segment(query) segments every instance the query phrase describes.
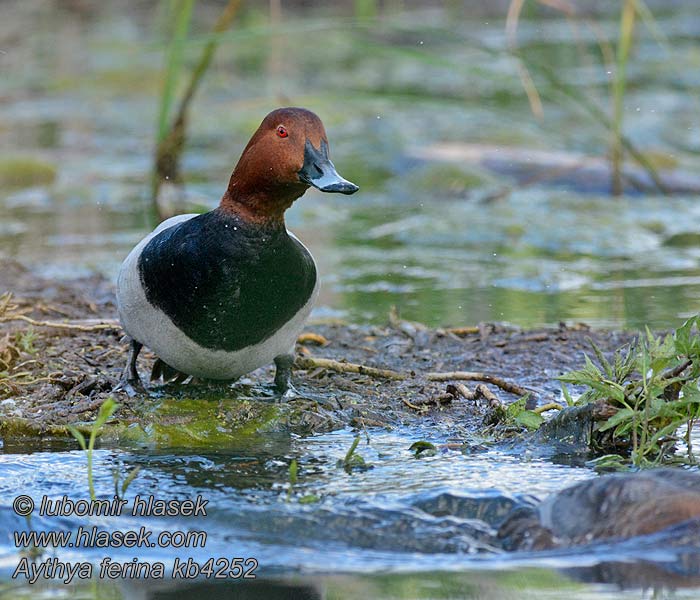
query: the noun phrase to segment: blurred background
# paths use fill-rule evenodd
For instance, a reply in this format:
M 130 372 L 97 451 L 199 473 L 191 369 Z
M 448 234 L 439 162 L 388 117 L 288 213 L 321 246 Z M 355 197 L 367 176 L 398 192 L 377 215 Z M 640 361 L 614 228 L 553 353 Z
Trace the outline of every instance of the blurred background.
M 314 316 L 383 323 L 394 304 L 402 317 L 440 326 L 503 320 L 525 326 L 572 321 L 619 327 L 672 327 L 700 309 L 700 97 L 700 14 L 696 0 L 497 0 L 350 0 L 330 3 L 317 0 L 181 0 L 100 2 L 96 0 L 0 0 L 0 258 L 15 258 L 46 277 L 67 278 L 98 272 L 112 278 L 128 251 L 154 225 L 154 191 L 160 212 L 206 210 L 217 205 L 239 154 L 265 114 L 280 105 L 300 105 L 317 112 L 327 127 L 333 160 L 341 174 L 362 187 L 352 198 L 309 191 L 288 213 L 288 226 L 311 248 L 322 274 L 322 294 Z M 182 127 L 172 130 L 188 88 L 193 92 L 184 105 Z M 154 176 L 156 153 L 161 171 Z

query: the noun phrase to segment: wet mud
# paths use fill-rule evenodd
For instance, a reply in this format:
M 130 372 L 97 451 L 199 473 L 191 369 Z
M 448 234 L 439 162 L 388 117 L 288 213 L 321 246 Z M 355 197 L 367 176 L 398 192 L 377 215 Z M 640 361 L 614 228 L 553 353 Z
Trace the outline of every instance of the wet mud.
M 151 382 L 147 394 L 130 395 L 115 389 L 126 360 L 127 343 L 118 324 L 112 284 L 99 276 L 57 283 L 35 276 L 15 262 L 5 262 L 0 269 L 0 290 L 6 291 L 0 325 L 0 351 L 4 361 L 0 389 L 0 429 L 5 437 L 66 434 L 66 424 L 90 424 L 103 401 L 111 396 L 121 405 L 111 424 L 120 436 L 148 430 L 143 436 L 168 445 L 167 426 L 175 425 L 184 444 L 188 423 L 193 437 L 216 425 L 219 438 L 262 429 L 286 429 L 302 433 L 328 431 L 349 426 L 357 428 L 419 424 L 452 428 L 456 436 L 482 431 L 490 406 L 484 399 L 468 400 L 455 393 L 451 373 L 464 371 L 483 375 L 482 381 L 463 381 L 468 388 L 484 384 L 503 405 L 518 399 L 525 390 L 530 407 L 560 400 L 558 375 L 580 366 L 592 340 L 607 352 L 634 338 L 630 332 L 593 330 L 582 324 L 561 324 L 556 327 L 525 330 L 500 323 L 448 329 L 433 329 L 389 315 L 386 326 L 353 325 L 340 322 L 309 323 L 297 346 L 298 358 L 294 381 L 303 398 L 283 404 L 274 402 L 273 367 L 262 368 L 235 382 L 191 382 L 165 385 Z M 155 357 L 145 350 L 138 363 L 141 378 L 147 382 Z M 360 365 L 359 372 L 343 372 L 349 364 Z

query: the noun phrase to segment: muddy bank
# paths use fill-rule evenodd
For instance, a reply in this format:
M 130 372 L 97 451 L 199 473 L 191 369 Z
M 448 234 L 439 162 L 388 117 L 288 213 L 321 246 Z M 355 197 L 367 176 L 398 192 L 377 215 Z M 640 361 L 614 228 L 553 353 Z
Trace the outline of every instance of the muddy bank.
M 298 367 L 295 373 L 295 385 L 308 398 L 282 405 L 272 402 L 273 367 L 260 369 L 233 384 L 199 382 L 150 386 L 148 395 L 133 396 L 113 391 L 125 362 L 127 346 L 117 322 L 112 283 L 98 276 L 59 283 L 37 277 L 15 262 L 0 263 L 0 293 L 5 292 L 0 308 L 0 430 L 5 439 L 33 436 L 66 436 L 65 424 L 89 424 L 95 417 L 97 408 L 111 395 L 121 406 L 105 435 L 119 441 L 141 441 L 169 446 L 216 443 L 224 444 L 233 437 L 264 430 L 285 429 L 300 432 L 326 431 L 343 427 L 393 426 L 421 422 L 464 437 L 481 431 L 489 402 L 469 400 L 448 391 L 455 371 L 485 373 L 485 384 L 503 403 L 510 403 L 529 391 L 532 406 L 560 400 L 560 386 L 555 377 L 582 364 L 583 353 L 590 351 L 589 337 L 606 352 L 631 340 L 632 333 L 594 330 L 579 324 L 525 331 L 511 326 L 492 324 L 450 329 L 431 329 L 389 315 L 386 327 L 366 326 L 341 323 L 310 323 L 298 344 Z M 145 351 L 138 362 L 141 376 L 147 382 L 154 357 Z M 347 362 L 364 366 L 356 373 L 337 371 L 347 369 Z M 471 390 L 479 382 L 464 381 Z

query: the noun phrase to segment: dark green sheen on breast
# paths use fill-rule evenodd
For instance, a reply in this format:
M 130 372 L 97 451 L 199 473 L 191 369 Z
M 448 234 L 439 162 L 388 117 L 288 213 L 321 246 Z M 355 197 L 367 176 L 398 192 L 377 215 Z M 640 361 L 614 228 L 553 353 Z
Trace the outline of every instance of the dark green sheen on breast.
M 312 257 L 302 245 L 288 234 L 284 226 L 265 226 L 248 222 L 217 209 L 176 225 L 163 231 L 150 240 L 141 253 L 138 264 L 141 281 L 148 302 L 163 312 L 190 338 L 202 346 L 214 350 L 234 351 L 264 341 L 295 316 L 311 297 L 315 286 L 317 274 Z

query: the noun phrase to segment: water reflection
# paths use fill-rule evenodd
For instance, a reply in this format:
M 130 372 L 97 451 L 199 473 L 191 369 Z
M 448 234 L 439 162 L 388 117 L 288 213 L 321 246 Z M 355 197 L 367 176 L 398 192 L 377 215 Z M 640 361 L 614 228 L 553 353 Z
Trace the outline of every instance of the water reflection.
M 342 17 L 298 19 L 285 12 L 284 34 L 270 63 L 270 33 L 250 16 L 232 32 L 221 53 L 221 68 L 212 71 L 194 109 L 184 169 L 191 204 L 214 207 L 245 140 L 263 112 L 281 101 L 266 96 L 271 72 L 288 103 L 306 104 L 321 114 L 332 132 L 334 160 L 364 191 L 351 199 L 330 199 L 311 192 L 290 211 L 289 223 L 317 256 L 324 283 L 320 306 L 353 321 L 384 321 L 391 305 L 398 305 L 404 317 L 438 325 L 504 320 L 524 325 L 583 320 L 599 325 L 670 327 L 697 310 L 700 289 L 699 242 L 687 237 L 677 244 L 698 211 L 695 198 L 640 196 L 618 200 L 586 192 L 574 181 L 527 185 L 496 201 L 483 201 L 492 192 L 516 181 L 473 164 L 424 161 L 417 152 L 437 143 L 453 142 L 536 150 L 566 147 L 597 154 L 605 143 L 593 127 L 574 127 L 569 105 L 547 105 L 546 121 L 540 126 L 531 118 L 511 60 L 503 53 L 503 22 L 463 20 L 457 28 L 449 9 L 392 13 L 378 30 Z M 57 169 L 58 177 L 52 185 L 17 189 L 0 185 L 0 255 L 21 259 L 49 276 L 68 277 L 97 270 L 113 276 L 122 258 L 149 227 L 145 208 L 161 56 L 151 14 L 142 8 L 118 15 L 89 3 L 90 10 L 62 10 L 48 5 L 16 10 L 16 22 L 32 19 L 31 36 L 13 42 L 2 58 L 8 75 L 0 121 L 0 157 L 33 156 Z M 652 37 L 641 34 L 629 78 L 633 87 L 627 124 L 636 142 L 653 144 L 654 156 L 681 169 L 692 166 L 691 101 L 682 86 L 693 84 L 692 69 L 682 68 L 696 35 L 681 3 L 672 11 L 659 11 L 659 25 L 674 44 L 675 56 L 661 56 Z M 606 82 L 602 65 L 581 63 L 579 52 L 597 53 L 597 38 L 585 27 L 572 36 L 568 20 L 524 21 L 519 28 L 519 41 L 533 61 L 555 56 L 560 73 L 572 75 L 569 84 L 604 94 Z M 615 14 L 597 16 L 598 36 L 615 36 Z M 323 61 L 296 42 L 312 34 L 326 50 Z M 678 87 L 665 86 L 665 71 L 674 71 Z M 672 137 L 674 149 L 663 145 Z

